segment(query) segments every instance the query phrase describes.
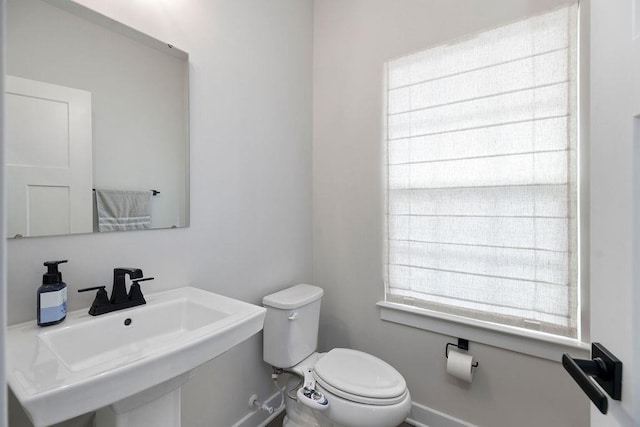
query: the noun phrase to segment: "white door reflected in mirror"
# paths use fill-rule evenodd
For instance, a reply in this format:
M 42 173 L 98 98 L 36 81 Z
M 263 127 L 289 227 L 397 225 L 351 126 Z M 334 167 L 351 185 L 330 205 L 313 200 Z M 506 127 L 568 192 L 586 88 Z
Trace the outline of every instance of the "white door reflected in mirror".
M 92 231 L 92 153 L 91 94 L 87 91 L 6 75 L 7 131 L 7 142 L 8 218 L 7 228 L 9 237 L 19 235 L 23 237 L 77 233 L 87 233 Z

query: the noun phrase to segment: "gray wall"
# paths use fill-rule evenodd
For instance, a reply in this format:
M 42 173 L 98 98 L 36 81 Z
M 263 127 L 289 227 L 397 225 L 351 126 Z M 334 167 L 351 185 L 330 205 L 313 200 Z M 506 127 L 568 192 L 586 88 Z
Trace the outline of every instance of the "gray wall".
M 35 292 L 42 279 L 42 262 L 51 259 L 69 259 L 62 272 L 69 286 L 69 310 L 89 307 L 93 296 L 74 292 L 79 288 L 99 284 L 110 285 L 114 266 L 136 266 L 157 279 L 148 286 L 149 291 L 191 285 L 257 304 L 263 296 L 293 283 L 311 281 L 311 152 L 312 30 L 313 8 L 311 0 L 224 0 L 157 2 L 133 2 L 129 0 L 81 0 L 83 4 L 190 53 L 191 70 L 191 227 L 183 229 L 24 239 L 8 241 L 8 316 L 10 324 L 35 319 Z M 248 398 L 253 392 L 263 399 L 275 392 L 270 379 L 270 370 L 262 361 L 261 339 L 258 335 L 198 370 L 195 378 L 183 388 L 183 426 L 229 426 L 248 413 Z M 16 402 L 11 406 L 11 427 L 27 425 Z
M 368 351 L 395 365 L 408 380 L 414 401 L 483 426 L 588 426 L 588 402 L 558 364 L 474 343 L 472 352 L 484 363 L 471 386 L 465 386 L 445 376 L 443 351 L 448 337 L 380 321 L 375 303 L 383 297 L 381 266 L 382 224 L 381 164 L 382 62 L 466 33 L 516 19 L 520 15 L 551 4 L 550 0 L 462 0 L 448 1 L 402 0 L 316 0 L 315 13 L 311 0 L 213 0 L 194 2 L 132 2 L 128 0 L 80 0 L 88 6 L 191 53 L 191 225 L 190 229 L 28 239 L 8 242 L 8 314 L 11 324 L 35 318 L 34 292 L 41 280 L 42 260 L 68 257 L 63 273 L 70 288 L 70 310 L 89 306 L 92 297 L 73 293 L 79 287 L 111 282 L 111 268 L 122 265 L 140 267 L 157 278 L 153 289 L 192 285 L 256 303 L 267 293 L 296 282 L 311 281 L 313 263 L 313 281 L 325 289 L 322 316 L 321 347 L 348 346 Z M 262 399 L 273 392 L 261 355 L 261 338 L 255 337 L 199 369 L 195 378 L 183 388 L 183 421 L 186 426 L 230 426 L 247 412 L 246 400 L 255 391 Z M 311 158 L 311 75 L 314 79 L 313 166 Z M 14 403 L 11 427 L 22 427 L 20 410 Z M 85 418 L 66 424 L 85 426 L 90 422 Z M 312 224 L 311 174 L 313 169 L 313 222 Z M 312 75 L 312 42 L 315 56 Z
M 397 368 L 407 379 L 413 401 L 481 426 L 499 427 L 526 426 L 584 426 L 589 424 L 589 402 L 564 371 L 561 364 L 475 343 L 471 343 L 473 353 L 481 364 L 472 384 L 463 384 L 445 374 L 444 350 L 448 337 L 380 320 L 376 302 L 383 299 L 382 255 L 383 247 L 382 137 L 383 133 L 383 65 L 386 61 L 472 33 L 514 21 L 523 16 L 555 6 L 556 0 L 457 0 L 445 1 L 405 0 L 320 0 L 315 2 L 314 25 L 314 130 L 313 138 L 314 254 L 314 282 L 325 289 L 322 312 L 320 343 L 324 349 L 343 346 L 364 350 L 382 358 Z

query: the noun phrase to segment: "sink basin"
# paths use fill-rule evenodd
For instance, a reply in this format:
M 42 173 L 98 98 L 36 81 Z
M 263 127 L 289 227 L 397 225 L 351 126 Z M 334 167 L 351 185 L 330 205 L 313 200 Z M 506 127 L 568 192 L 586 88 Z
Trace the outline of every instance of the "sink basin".
M 46 329 L 39 333 L 39 339 L 44 342 L 68 369 L 75 372 L 99 365 L 103 369 L 134 361 L 153 354 L 177 341 L 188 342 L 197 335 L 192 332 L 230 317 L 233 312 L 224 312 L 220 309 L 198 303 L 186 297 L 179 297 L 169 301 L 160 301 L 156 304 L 147 305 L 144 310 L 121 311 L 118 316 L 89 318 L 88 321 L 50 331 Z
M 50 425 L 112 404 L 181 377 L 186 381 L 190 371 L 250 337 L 262 329 L 265 313 L 264 308 L 192 287 L 184 287 L 163 292 L 145 295 L 148 304 L 94 317 L 89 315 L 85 309 L 69 313 L 66 320 L 58 325 L 42 328 L 33 321 L 9 327 L 6 335 L 7 355 L 7 374 L 9 385 L 36 427 Z

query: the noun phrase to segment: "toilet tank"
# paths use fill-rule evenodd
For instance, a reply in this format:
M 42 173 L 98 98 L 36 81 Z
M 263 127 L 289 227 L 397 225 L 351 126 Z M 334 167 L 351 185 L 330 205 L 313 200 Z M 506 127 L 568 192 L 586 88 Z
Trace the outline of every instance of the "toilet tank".
M 304 284 L 300 284 L 264 297 L 262 302 L 266 310 L 263 332 L 263 360 L 276 368 L 288 368 L 296 365 L 310 355 L 316 350 L 318 333 L 320 307 L 323 290 L 315 286 Z

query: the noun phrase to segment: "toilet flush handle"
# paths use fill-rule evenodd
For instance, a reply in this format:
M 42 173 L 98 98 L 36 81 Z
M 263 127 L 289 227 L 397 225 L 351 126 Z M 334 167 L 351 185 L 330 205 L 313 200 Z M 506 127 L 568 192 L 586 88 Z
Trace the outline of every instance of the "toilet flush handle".
M 291 314 L 288 318 L 290 320 L 296 320 L 298 318 L 299 314 L 298 312 L 295 312 Z

